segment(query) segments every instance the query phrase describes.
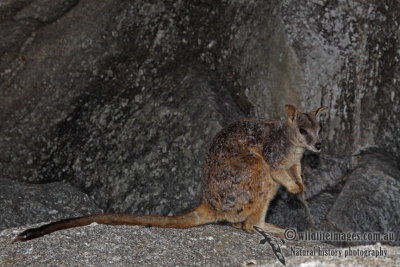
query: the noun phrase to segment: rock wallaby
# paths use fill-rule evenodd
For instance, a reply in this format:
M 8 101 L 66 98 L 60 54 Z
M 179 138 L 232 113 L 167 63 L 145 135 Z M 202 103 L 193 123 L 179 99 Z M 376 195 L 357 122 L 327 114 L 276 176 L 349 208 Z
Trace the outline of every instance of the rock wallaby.
M 179 216 L 156 216 L 125 214 L 98 214 L 66 219 L 54 222 L 35 228 L 26 230 L 17 236 L 13 241 L 24 241 L 36 238 L 58 230 L 87 225 L 95 222 L 100 224 L 119 225 L 137 225 L 170 228 L 187 228 L 222 221 L 228 221 L 235 227 L 254 232 L 253 226 L 257 226 L 269 233 L 279 237 L 283 236 L 284 230 L 277 226 L 265 222 L 268 205 L 282 184 L 290 193 L 299 194 L 305 190 L 301 175 L 301 159 L 306 149 L 316 152 L 321 151 L 321 144 L 319 136 L 320 126 L 316 119 L 326 107 L 322 107 L 307 113 L 301 113 L 292 105 L 285 105 L 287 120 L 269 120 L 261 118 L 251 118 L 235 121 L 221 130 L 214 138 L 206 155 L 202 178 L 202 201 L 200 205 L 189 213 Z

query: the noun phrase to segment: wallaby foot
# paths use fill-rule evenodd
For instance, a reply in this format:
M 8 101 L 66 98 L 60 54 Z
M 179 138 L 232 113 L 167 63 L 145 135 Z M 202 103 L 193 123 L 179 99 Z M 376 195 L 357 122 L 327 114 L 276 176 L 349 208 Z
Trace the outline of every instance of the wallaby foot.
M 243 227 L 243 223 L 241 222 L 237 223 L 232 223 L 232 227 L 233 227 L 237 229 L 242 229 Z
M 245 224 L 243 229 L 249 232 L 255 232 L 254 226 L 256 226 L 262 229 L 263 231 L 276 237 L 284 239 L 284 237 L 285 229 L 282 228 L 276 225 L 269 223 L 264 222 L 262 223 L 254 224 L 252 225 L 248 223 Z
M 259 225 L 258 226 L 264 231 L 276 237 L 284 239 L 284 237 L 285 229 L 282 228 L 276 225 L 269 223 L 264 222 L 263 224 Z

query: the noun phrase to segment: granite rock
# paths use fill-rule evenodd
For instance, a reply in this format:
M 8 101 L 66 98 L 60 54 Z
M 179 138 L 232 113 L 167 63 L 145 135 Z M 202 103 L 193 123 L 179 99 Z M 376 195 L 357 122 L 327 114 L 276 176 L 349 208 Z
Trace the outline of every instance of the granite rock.
M 5 266 L 57 266 L 61 265 L 76 266 L 189 266 L 282 266 L 273 253 L 269 243 L 259 244 L 264 237 L 256 233 L 251 234 L 230 227 L 213 225 L 197 227 L 189 229 L 167 229 L 147 228 L 135 226 L 116 226 L 90 225 L 88 226 L 60 231 L 44 237 L 26 242 L 11 243 L 11 239 L 23 228 L 15 228 L 0 232 L 0 265 Z M 280 245 L 287 266 L 338 266 L 338 264 L 345 266 L 395 266 L 399 264 L 400 252 L 398 247 L 385 246 L 378 244 L 367 246 L 341 248 L 315 241 L 286 241 L 284 245 Z M 359 256 L 360 251 L 364 253 L 383 253 L 377 256 Z M 359 255 L 345 256 L 345 252 L 349 250 Z M 311 256 L 308 254 L 315 251 L 315 255 Z
M 0 208 L 1 212 L 0 223 L 0 230 L 6 229 L 12 227 L 52 220 L 58 220 L 70 217 L 74 217 L 104 212 L 95 205 L 93 200 L 83 193 L 69 185 L 57 182 L 46 184 L 27 184 L 3 178 L 0 178 Z
M 374 153 L 359 156 L 359 165 L 351 174 L 332 207 L 327 215 L 327 219 L 339 230 L 345 232 L 375 232 L 386 233 L 393 232 L 396 238 L 391 244 L 400 245 L 400 210 L 398 205 L 400 196 L 400 169 L 397 161 L 394 161 L 386 156 Z

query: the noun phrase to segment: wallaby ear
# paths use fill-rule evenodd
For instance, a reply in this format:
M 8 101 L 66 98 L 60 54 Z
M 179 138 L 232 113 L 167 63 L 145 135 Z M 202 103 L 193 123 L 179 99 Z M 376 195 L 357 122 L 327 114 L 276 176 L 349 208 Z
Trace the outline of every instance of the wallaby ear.
M 321 106 L 323 107 L 320 107 L 317 109 L 311 112 L 315 117 L 318 117 L 321 113 L 323 111 L 328 108 L 325 106 Z
M 294 106 L 290 105 L 285 105 L 285 109 L 287 114 L 291 121 L 295 120 L 297 117 L 298 112 L 296 108 Z

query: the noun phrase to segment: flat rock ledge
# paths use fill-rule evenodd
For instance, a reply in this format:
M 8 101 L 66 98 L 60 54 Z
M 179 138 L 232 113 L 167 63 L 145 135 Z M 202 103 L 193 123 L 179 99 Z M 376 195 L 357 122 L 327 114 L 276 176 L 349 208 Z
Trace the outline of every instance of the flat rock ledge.
M 135 226 L 110 226 L 94 224 L 88 226 L 56 232 L 44 237 L 26 242 L 12 243 L 12 238 L 27 227 L 10 228 L 0 232 L 0 266 L 283 266 L 276 258 L 269 244 L 259 244 L 263 237 L 256 233 L 252 234 L 241 231 L 228 226 L 216 225 L 210 225 L 186 229 L 170 229 L 150 228 Z M 400 248 L 378 244 L 340 248 L 319 242 L 287 241 L 281 247 L 285 260 L 286 266 L 400 266 Z M 349 251 L 358 254 L 367 252 L 375 255 L 364 256 L 356 255 L 344 257 Z M 314 251 L 322 256 L 309 256 L 310 251 Z M 326 257 L 321 254 L 332 254 Z M 376 257 L 375 253 L 381 254 Z

